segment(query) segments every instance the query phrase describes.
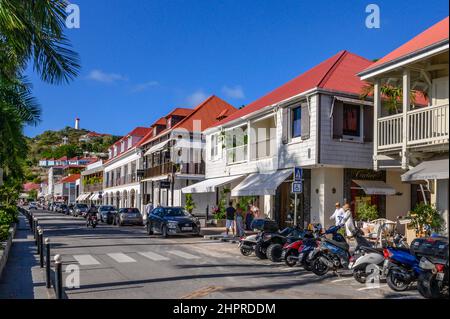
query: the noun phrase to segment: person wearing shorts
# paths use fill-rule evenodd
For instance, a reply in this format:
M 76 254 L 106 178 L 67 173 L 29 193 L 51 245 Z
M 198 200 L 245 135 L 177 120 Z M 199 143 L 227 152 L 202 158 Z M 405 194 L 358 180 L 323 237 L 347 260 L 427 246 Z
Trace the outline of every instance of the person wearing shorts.
M 226 210 L 226 235 L 228 236 L 230 227 L 232 229 L 233 237 L 235 233 L 234 224 L 234 223 L 236 212 L 235 208 L 232 206 L 232 202 L 229 202 L 229 206 Z

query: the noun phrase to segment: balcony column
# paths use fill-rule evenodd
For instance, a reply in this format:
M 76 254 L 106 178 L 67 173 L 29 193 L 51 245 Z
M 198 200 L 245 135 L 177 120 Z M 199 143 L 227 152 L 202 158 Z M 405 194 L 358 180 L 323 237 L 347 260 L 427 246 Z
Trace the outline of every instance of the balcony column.
M 408 135 L 409 127 L 408 118 L 408 114 L 410 103 L 410 70 L 406 68 L 403 71 L 403 105 L 402 114 L 403 118 L 402 137 L 402 148 L 401 161 L 402 169 L 407 170 L 409 166 L 407 147 Z
M 381 116 L 381 107 L 382 109 L 381 100 L 380 83 L 380 79 L 376 79 L 374 83 L 374 118 L 374 123 L 373 128 L 374 126 L 373 139 L 373 160 L 374 170 L 378 172 L 378 120 Z

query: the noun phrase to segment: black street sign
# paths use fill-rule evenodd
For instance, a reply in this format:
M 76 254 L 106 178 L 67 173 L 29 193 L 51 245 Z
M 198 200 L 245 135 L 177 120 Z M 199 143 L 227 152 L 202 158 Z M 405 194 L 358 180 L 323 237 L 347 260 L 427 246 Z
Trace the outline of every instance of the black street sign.
M 170 181 L 160 181 L 160 188 L 163 189 L 170 189 L 171 184 Z

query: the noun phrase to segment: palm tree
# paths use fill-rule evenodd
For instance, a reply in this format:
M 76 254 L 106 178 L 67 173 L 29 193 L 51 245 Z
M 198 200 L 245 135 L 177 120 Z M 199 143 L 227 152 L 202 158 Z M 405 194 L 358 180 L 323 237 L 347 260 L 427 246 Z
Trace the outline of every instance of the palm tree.
M 67 15 L 65 11 L 66 1 L 62 0 L 0 0 L 0 42 L 1 76 L 14 79 L 18 72 L 22 73 L 28 62 L 32 61 L 34 69 L 40 76 L 43 81 L 54 84 L 67 83 L 78 75 L 78 71 L 80 67 L 77 53 L 73 51 L 67 38 L 63 33 L 64 25 Z
M 385 84 L 380 87 L 381 96 L 384 100 L 384 105 L 387 109 L 390 114 L 394 113 L 396 114 L 400 113 L 401 108 L 403 99 L 403 88 Z M 360 99 L 364 100 L 368 97 L 374 95 L 374 86 L 371 82 L 362 87 L 360 95 Z M 417 95 L 422 95 L 425 99 L 429 98 L 426 92 L 418 90 L 410 90 L 410 100 L 413 105 L 415 104 Z

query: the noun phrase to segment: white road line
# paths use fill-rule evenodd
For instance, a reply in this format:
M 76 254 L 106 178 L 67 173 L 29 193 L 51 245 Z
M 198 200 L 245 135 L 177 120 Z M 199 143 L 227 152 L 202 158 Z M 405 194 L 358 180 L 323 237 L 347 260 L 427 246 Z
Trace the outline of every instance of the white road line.
M 154 261 L 166 261 L 171 259 L 164 256 L 151 252 L 139 252 L 137 253 L 145 257 Z
M 99 265 L 100 263 L 100 262 L 90 255 L 73 255 L 74 259 L 81 265 Z
M 136 262 L 136 260 L 130 257 L 123 253 L 108 253 L 107 255 L 111 258 L 115 260 L 116 262 L 121 263 L 131 263 Z
M 232 258 L 232 256 L 228 254 L 215 250 L 219 247 L 209 247 L 205 246 L 201 247 L 195 246 L 190 246 L 190 248 L 195 250 L 202 254 L 217 258 Z
M 382 289 L 382 286 L 369 286 L 365 287 L 357 289 L 359 291 L 369 290 L 374 289 Z
M 200 257 L 193 255 L 190 254 L 182 251 L 176 250 L 171 250 L 173 251 L 168 251 L 168 253 L 179 256 L 180 257 L 187 259 L 200 259 Z
M 350 278 L 343 278 L 331 281 L 333 283 L 341 282 L 346 281 L 351 281 L 349 280 L 353 281 L 356 280 L 352 277 Z

